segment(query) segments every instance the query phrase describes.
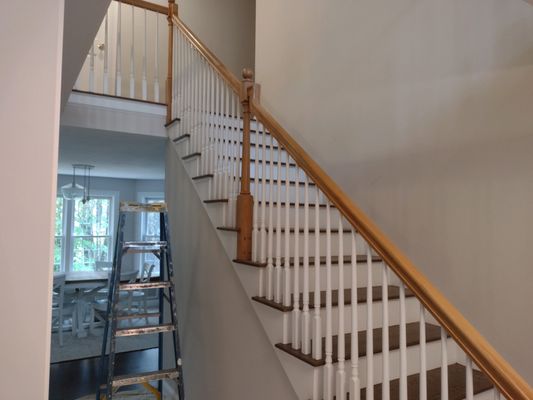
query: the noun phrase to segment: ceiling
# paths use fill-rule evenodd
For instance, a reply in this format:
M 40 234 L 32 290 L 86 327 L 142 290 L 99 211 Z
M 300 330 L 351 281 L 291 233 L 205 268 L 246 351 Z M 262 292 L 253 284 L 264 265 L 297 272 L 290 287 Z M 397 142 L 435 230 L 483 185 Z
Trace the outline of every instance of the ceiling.
M 59 155 L 58 174 L 72 174 L 72 164 L 78 163 L 95 165 L 95 169 L 90 174 L 94 176 L 133 179 L 164 179 L 165 167 L 165 154 L 166 138 L 118 132 L 104 131 L 66 126 L 62 126 L 60 133 Z

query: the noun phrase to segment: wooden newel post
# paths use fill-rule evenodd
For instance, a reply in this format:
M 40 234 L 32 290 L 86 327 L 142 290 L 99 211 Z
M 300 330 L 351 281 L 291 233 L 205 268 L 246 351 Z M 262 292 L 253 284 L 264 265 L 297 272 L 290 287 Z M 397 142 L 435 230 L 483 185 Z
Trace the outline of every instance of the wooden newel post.
M 166 94 L 167 113 L 166 118 L 166 122 L 169 123 L 172 119 L 172 99 L 173 95 L 172 91 L 173 85 L 172 86 L 173 66 L 173 41 L 174 37 L 173 30 L 173 25 L 172 16 L 177 14 L 177 5 L 175 4 L 175 0 L 168 0 L 168 13 L 167 17 L 168 25 L 168 56 L 167 65 Z
M 249 69 L 244 68 L 242 73 L 243 77 L 242 86 L 241 99 L 243 122 L 242 157 L 241 187 L 240 192 L 237 198 L 237 225 L 238 231 L 237 254 L 237 259 L 250 261 L 252 257 L 253 197 L 250 192 L 250 122 L 251 118 L 250 107 L 250 100 L 254 94 L 253 72 Z

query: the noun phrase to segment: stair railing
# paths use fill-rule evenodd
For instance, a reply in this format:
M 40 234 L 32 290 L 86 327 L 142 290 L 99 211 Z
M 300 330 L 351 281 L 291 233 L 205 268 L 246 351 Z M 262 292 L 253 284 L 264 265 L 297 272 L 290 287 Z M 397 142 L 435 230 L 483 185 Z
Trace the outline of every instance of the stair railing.
M 465 354 L 455 356 L 465 362 L 466 398 L 473 399 L 476 368 L 482 371 L 495 385 L 495 399 L 533 399 L 533 391 L 525 381 L 444 296 L 353 202 L 261 104 L 251 71 L 245 69 L 242 83 L 223 64 L 192 32 L 179 18 L 176 5 L 171 0 L 169 14 L 173 24 L 170 56 L 172 97 L 168 120 L 180 119 L 175 141 L 188 136 L 188 159 L 195 157 L 197 178 L 210 177 L 208 200 L 224 202 L 223 225 L 238 230 L 237 260 L 259 268 L 258 297 L 284 309 L 282 347 L 310 356 L 316 365 L 323 365 L 323 376 L 314 379 L 313 400 L 340 398 L 350 392 L 350 399 L 360 399 L 360 387 L 366 387 L 366 399 L 374 399 L 374 383 L 382 381 L 382 399 L 388 399 L 392 357 L 389 351 L 390 328 L 392 320 L 390 296 L 392 283 L 398 286 L 399 310 L 399 374 L 400 400 L 407 400 L 408 375 L 412 369 L 408 362 L 406 335 L 407 325 L 406 298 L 414 295 L 418 301 L 419 368 L 420 372 L 419 399 L 427 399 L 427 374 L 426 323 L 439 324 L 441 363 L 441 399 L 448 399 L 448 363 L 451 338 Z M 380 366 L 375 365 L 373 335 L 374 316 L 373 296 L 381 295 L 382 356 Z M 357 301 L 360 283 L 365 284 L 361 292 L 366 299 L 365 316 L 358 315 Z M 366 329 L 366 349 L 358 349 L 360 321 Z M 345 308 L 346 296 L 352 296 L 352 306 L 347 319 Z M 338 306 L 337 325 L 333 324 L 333 302 Z M 351 354 L 345 354 L 345 339 L 352 341 Z M 339 333 L 335 352 L 333 339 L 335 331 Z M 358 363 L 362 354 L 366 355 L 365 366 Z M 324 285 L 326 289 L 324 298 L 320 295 Z M 325 328 L 325 343 L 321 341 Z
M 163 100 L 160 95 L 160 76 L 164 69 L 164 63 L 169 53 L 165 48 L 164 19 L 170 8 L 142 0 L 113 0 L 110 5 L 95 38 L 75 84 L 74 89 L 78 91 L 153 102 L 161 104 Z

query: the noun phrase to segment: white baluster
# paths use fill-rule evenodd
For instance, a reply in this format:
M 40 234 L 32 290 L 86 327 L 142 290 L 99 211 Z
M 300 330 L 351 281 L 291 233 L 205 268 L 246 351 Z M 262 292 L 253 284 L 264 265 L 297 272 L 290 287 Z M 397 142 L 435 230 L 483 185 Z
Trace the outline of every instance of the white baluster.
M 222 198 L 228 198 L 229 194 L 229 170 L 231 161 L 230 156 L 230 151 L 231 147 L 230 140 L 230 129 L 231 123 L 230 114 L 231 110 L 230 108 L 232 92 L 229 86 L 224 82 L 225 92 L 225 115 L 227 119 L 224 125 L 224 134 L 225 146 L 224 155 L 223 178 L 223 183 L 222 187 L 223 189 Z M 225 227 L 227 223 L 226 208 L 224 205 L 223 210 L 223 218 Z
M 231 134 L 231 158 L 232 164 L 231 168 L 230 193 L 228 203 L 228 212 L 231 220 L 235 226 L 236 211 L 234 214 L 234 199 L 237 195 L 238 189 L 238 171 L 240 162 L 239 161 L 239 126 L 238 128 L 239 120 L 236 114 L 239 107 L 239 97 L 234 93 L 232 93 L 233 99 L 231 103 L 231 115 L 233 116 L 233 120 Z M 257 184 L 254 189 L 255 191 L 255 195 L 257 198 Z
M 388 266 L 383 262 L 382 275 L 382 356 L 383 362 L 382 366 L 383 370 L 382 379 L 382 400 L 390 400 L 390 370 L 389 347 L 389 320 L 388 275 Z
M 144 44 L 143 49 L 142 82 L 142 99 L 147 101 L 147 11 L 148 10 L 144 9 Z M 176 43 L 175 34 L 175 30 L 173 31 L 174 39 L 174 44 Z M 173 51 L 173 56 L 175 59 L 175 51 Z M 175 85 L 175 81 L 173 78 L 173 85 Z M 175 90 L 171 91 L 174 95 Z
M 470 357 L 466 356 L 466 400 L 473 400 L 474 396 L 473 377 L 473 368 L 472 361 Z
M 441 335 L 441 400 L 448 400 L 448 366 L 447 343 L 447 335 L 445 330 L 441 327 L 440 331 Z
M 260 244 L 259 249 L 260 255 L 259 262 L 262 264 L 266 264 L 266 246 L 267 246 L 266 214 L 267 207 L 266 200 L 266 133 L 263 126 L 258 123 L 257 126 L 257 132 L 261 132 L 262 143 L 261 150 L 261 190 L 260 188 L 261 196 L 261 211 L 260 222 L 261 226 L 260 235 Z M 264 296 L 264 272 L 261 268 L 259 272 L 260 285 L 259 290 L 259 296 Z M 255 156 L 259 157 L 258 147 L 256 146 Z
M 278 143 L 277 163 L 277 179 L 276 202 L 276 255 L 275 260 L 276 282 L 275 300 L 277 303 L 281 303 L 282 295 L 282 280 L 281 251 L 281 199 L 282 166 L 281 153 L 282 151 L 281 144 Z M 272 158 L 270 162 L 273 162 Z
M 372 289 L 373 291 L 372 270 L 372 254 L 370 246 L 367 244 L 366 254 L 367 264 L 367 278 L 366 301 L 367 318 L 366 331 L 366 350 L 367 374 L 366 395 L 367 399 L 374 399 L 374 387 L 373 354 L 374 347 L 373 344 L 373 296 Z M 382 329 L 388 329 L 388 327 L 383 327 Z
M 252 232 L 252 259 L 257 262 L 260 260 L 259 249 L 260 245 L 259 241 L 260 239 L 260 235 L 259 216 L 262 209 L 267 206 L 263 203 L 261 203 L 261 209 L 259 209 L 259 159 L 258 155 L 259 137 L 259 128 L 258 126 L 255 135 L 255 155 L 253 163 L 253 168 L 254 174 L 253 178 L 254 186 L 254 197 L 253 223 Z
M 274 206 L 273 202 L 274 200 L 273 191 L 274 187 L 273 183 L 274 167 L 273 159 L 274 155 L 274 139 L 272 135 L 270 135 L 270 157 L 268 183 L 269 200 L 268 205 L 268 217 L 267 240 L 267 264 L 266 268 L 267 278 L 267 300 L 274 300 L 273 285 L 273 245 L 274 227 L 273 222 Z M 267 179 L 266 175 L 263 176 L 263 182 Z
M 420 370 L 419 393 L 419 400 L 427 400 L 427 373 L 426 350 L 426 335 L 425 312 L 424 307 L 420 303 L 420 312 L 419 333 L 420 341 L 419 345 L 420 349 Z
M 338 215 L 338 276 L 339 280 L 338 289 L 338 356 L 338 362 L 336 382 L 337 390 L 337 399 L 344 399 L 346 392 L 346 383 L 345 360 L 345 340 L 344 301 L 344 289 L 345 285 L 344 278 L 344 256 L 343 233 L 342 215 L 339 210 Z M 357 307 L 356 303 L 351 307 Z
M 304 354 L 311 354 L 311 340 L 309 331 L 310 327 L 309 298 L 309 221 L 309 179 L 306 173 L 305 175 L 304 180 L 304 219 L 303 246 L 304 244 L 303 253 L 303 290 L 302 313 L 302 348 Z M 299 174 L 299 169 L 297 168 L 295 173 Z
M 496 400 L 500 400 L 501 398 L 500 393 L 498 389 L 494 388 L 493 395 L 494 393 L 493 399 Z
M 351 367 L 352 367 L 350 383 L 350 400 L 360 400 L 360 394 L 359 363 L 358 332 L 358 323 L 357 292 L 358 288 L 357 269 L 357 258 L 356 235 L 355 231 L 352 228 L 351 233 L 351 269 L 352 273 L 351 290 L 351 301 L 352 305 L 351 312 Z
M 90 92 L 94 92 L 95 71 L 95 57 L 94 40 L 93 43 L 90 49 L 89 60 L 89 90 Z
M 221 103 L 221 86 L 220 77 L 217 73 L 215 83 L 216 92 L 215 93 L 215 104 L 214 127 L 214 175 L 213 179 L 214 185 L 214 190 L 216 198 L 221 198 L 220 181 L 220 139 L 221 141 L 220 132 L 220 125 Z
M 408 400 L 407 395 L 408 395 L 407 386 L 407 357 L 406 352 L 407 348 L 406 339 L 406 319 L 405 296 L 405 287 L 403 283 L 400 283 L 400 318 L 399 337 L 400 341 L 399 345 L 400 355 L 400 380 L 399 384 L 400 390 L 400 400 Z
M 284 306 L 288 308 L 292 305 L 291 293 L 290 264 L 290 195 L 289 191 L 290 185 L 288 184 L 289 180 L 290 157 L 287 151 L 286 153 L 285 180 L 285 224 L 284 247 L 284 297 L 283 295 Z M 289 342 L 289 313 L 285 312 L 283 315 L 283 343 L 286 344 Z M 281 153 L 280 151 L 279 159 L 281 159 Z
M 108 60 L 108 48 L 109 42 L 108 37 L 108 13 L 106 13 L 104 24 L 104 38 L 103 49 L 104 53 L 103 72 L 103 94 L 109 94 L 109 83 Z
M 315 250 L 314 259 L 314 270 L 315 278 L 314 297 L 313 301 L 314 305 L 313 326 L 314 326 L 313 333 L 313 358 L 318 360 L 322 358 L 322 345 L 321 322 L 320 305 L 321 301 L 320 296 L 321 291 L 320 282 L 320 191 L 317 185 L 316 187 L 315 208 L 315 223 L 314 227 L 315 231 L 314 237 L 315 241 L 314 246 Z
M 300 268 L 299 245 L 300 222 L 299 221 L 300 194 L 299 179 L 299 169 L 296 165 L 295 182 L 294 186 L 295 194 L 294 242 L 294 257 L 293 300 L 292 323 L 292 347 L 295 349 L 300 349 L 300 316 L 301 312 L 300 307 Z M 290 177 L 287 177 L 287 181 L 286 184 L 290 186 Z
M 118 1 L 117 20 L 117 28 L 116 51 L 115 76 L 115 96 L 121 96 L 122 78 L 122 59 L 121 36 L 121 24 L 122 16 L 121 18 L 122 10 L 122 5 L 121 1 Z
M 332 268 L 331 229 L 331 212 L 329 200 L 328 199 L 326 207 L 326 326 L 325 355 L 324 378 L 324 400 L 332 400 L 334 392 L 333 381 L 333 373 L 332 356 L 333 352 L 332 335 Z
M 130 98 L 135 98 L 135 66 L 134 49 L 135 37 L 134 32 L 135 34 L 134 21 L 134 7 L 132 4 L 131 9 L 131 35 L 130 58 L 130 78 L 129 82 L 130 88 L 130 92 L 129 94 Z
M 155 45 L 154 52 L 155 56 L 154 65 L 154 102 L 159 102 L 160 100 L 159 70 L 159 13 L 155 13 Z M 181 58 L 179 57 L 180 53 L 180 48 L 181 46 L 180 41 L 181 35 L 178 33 L 176 43 L 177 49 L 176 54 L 177 52 L 178 62 L 174 65 L 179 66 Z M 176 78 L 179 86 L 181 79 L 180 75 L 183 69 L 178 68 L 178 74 L 176 74 Z

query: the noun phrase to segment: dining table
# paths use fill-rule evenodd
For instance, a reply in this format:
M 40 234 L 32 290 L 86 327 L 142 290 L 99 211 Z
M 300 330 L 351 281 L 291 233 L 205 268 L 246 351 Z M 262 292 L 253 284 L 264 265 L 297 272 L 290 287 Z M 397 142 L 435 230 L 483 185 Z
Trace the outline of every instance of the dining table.
M 77 325 L 72 327 L 74 334 L 79 338 L 87 337 L 87 326 L 90 324 L 86 322 L 88 305 L 93 301 L 98 291 L 108 286 L 108 279 L 110 271 L 104 270 L 97 271 L 70 271 L 65 273 L 65 289 L 74 295 L 75 304 L 77 316 Z M 160 279 L 158 273 L 150 277 L 150 281 L 156 281 Z
M 77 318 L 77 326 L 71 328 L 79 339 L 87 336 L 87 332 L 85 320 L 87 316 L 87 307 L 93 299 L 97 292 L 108 286 L 108 271 L 70 271 L 65 274 L 65 289 L 73 293 L 74 295 Z

